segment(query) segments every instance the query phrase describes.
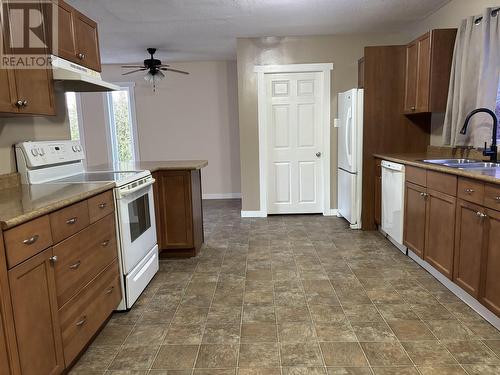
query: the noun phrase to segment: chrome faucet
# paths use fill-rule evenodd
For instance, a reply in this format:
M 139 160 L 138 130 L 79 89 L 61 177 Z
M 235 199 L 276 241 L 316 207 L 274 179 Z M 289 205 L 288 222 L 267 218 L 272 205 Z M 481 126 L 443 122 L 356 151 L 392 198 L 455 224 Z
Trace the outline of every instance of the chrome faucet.
M 461 134 L 465 135 L 467 130 L 468 125 L 473 115 L 480 112 L 489 114 L 493 118 L 492 139 L 492 144 L 488 149 L 487 142 L 485 142 L 485 148 L 482 155 L 490 157 L 490 161 L 496 163 L 497 161 L 497 136 L 498 120 L 496 114 L 491 110 L 487 108 L 478 108 L 469 113 L 466 118 L 463 126 L 460 132 Z

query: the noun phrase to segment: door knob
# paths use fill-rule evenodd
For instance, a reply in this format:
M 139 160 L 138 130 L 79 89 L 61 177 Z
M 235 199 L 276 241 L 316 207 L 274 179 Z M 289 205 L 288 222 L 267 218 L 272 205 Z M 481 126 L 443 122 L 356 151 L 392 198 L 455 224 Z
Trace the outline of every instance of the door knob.
M 315 155 L 317 156 L 315 157 L 319 157 L 317 158 L 321 157 L 322 153 L 321 152 L 317 152 Z

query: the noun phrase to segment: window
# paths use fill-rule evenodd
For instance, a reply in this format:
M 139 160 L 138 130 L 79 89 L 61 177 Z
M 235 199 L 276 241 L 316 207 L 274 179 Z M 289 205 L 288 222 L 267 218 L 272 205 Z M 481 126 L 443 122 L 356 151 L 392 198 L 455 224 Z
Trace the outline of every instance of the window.
M 105 106 L 108 112 L 107 120 L 109 143 L 111 146 L 108 151 L 109 151 L 110 160 L 114 163 L 135 161 L 138 156 L 137 136 L 135 114 L 135 102 L 134 97 L 133 84 L 126 84 L 120 83 L 121 90 L 109 92 L 105 94 Z
M 83 143 L 83 134 L 81 120 L 81 106 L 80 97 L 78 93 L 72 92 L 68 92 L 65 94 L 66 100 L 67 112 L 68 114 L 70 129 L 71 140 L 79 140 Z

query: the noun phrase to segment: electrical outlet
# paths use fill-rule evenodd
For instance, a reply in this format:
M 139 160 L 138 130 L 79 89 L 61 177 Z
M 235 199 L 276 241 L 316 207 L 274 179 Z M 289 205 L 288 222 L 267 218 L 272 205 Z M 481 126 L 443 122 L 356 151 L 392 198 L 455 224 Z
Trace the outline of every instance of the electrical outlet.
M 334 118 L 333 120 L 333 124 L 334 128 L 339 128 L 340 124 L 339 126 L 339 120 L 338 118 Z

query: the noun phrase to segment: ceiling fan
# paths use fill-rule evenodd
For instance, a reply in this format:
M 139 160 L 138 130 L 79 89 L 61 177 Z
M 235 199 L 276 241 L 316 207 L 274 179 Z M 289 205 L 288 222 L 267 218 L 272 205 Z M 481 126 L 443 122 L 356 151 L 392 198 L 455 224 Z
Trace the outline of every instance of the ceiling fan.
M 157 49 L 155 48 L 147 48 L 147 52 L 152 56 L 150 58 L 144 60 L 144 65 L 123 65 L 122 68 L 127 69 L 131 68 L 135 69 L 121 74 L 123 75 L 127 75 L 143 71 L 147 71 L 146 76 L 145 74 L 144 79 L 153 85 L 153 89 L 155 92 L 156 83 L 166 77 L 163 71 L 169 71 L 177 73 L 185 74 L 189 74 L 189 72 L 184 71 L 176 69 L 170 68 L 170 66 L 162 63 L 159 59 L 155 59 L 154 55 Z

